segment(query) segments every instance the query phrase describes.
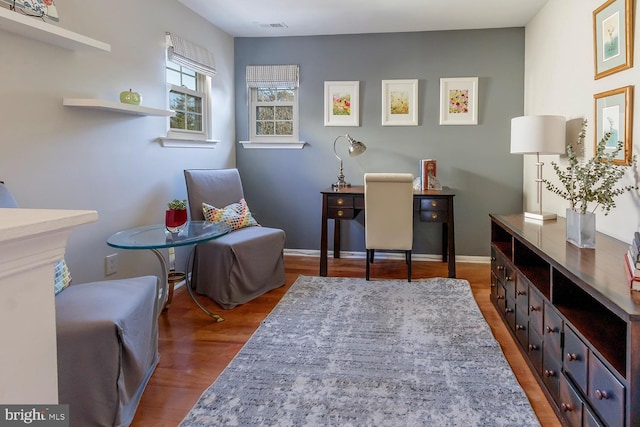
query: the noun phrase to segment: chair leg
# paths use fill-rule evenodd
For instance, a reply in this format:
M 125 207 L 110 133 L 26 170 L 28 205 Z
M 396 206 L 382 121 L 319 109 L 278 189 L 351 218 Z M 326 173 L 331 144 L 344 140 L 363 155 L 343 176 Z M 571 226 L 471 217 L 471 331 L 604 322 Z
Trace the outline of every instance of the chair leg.
M 409 250 L 407 251 L 406 252 L 406 258 L 408 273 L 408 282 L 411 282 L 412 276 L 412 264 L 411 262 L 412 252 L 413 251 Z
M 370 275 L 370 251 L 372 250 L 367 249 L 366 252 L 366 280 L 369 281 Z

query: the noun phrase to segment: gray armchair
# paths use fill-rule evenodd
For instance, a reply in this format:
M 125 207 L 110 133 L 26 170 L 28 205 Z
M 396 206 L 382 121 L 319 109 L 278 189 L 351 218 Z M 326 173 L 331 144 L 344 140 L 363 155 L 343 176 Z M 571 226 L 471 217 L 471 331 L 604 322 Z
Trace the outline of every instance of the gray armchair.
M 153 275 L 129 279 L 104 281 L 81 284 L 72 284 L 55 296 L 59 403 L 70 405 L 70 427 L 98 426 L 126 426 L 131 423 L 143 392 L 159 360 L 156 299 L 158 284 L 158 278 Z M 0 208 L 18 208 L 17 203 L 5 185 L 0 182 Z M 54 293 L 54 283 L 50 289 Z
M 197 293 L 206 295 L 225 309 L 233 308 L 284 284 L 285 278 L 283 255 L 285 240 L 285 234 L 283 230 L 261 226 L 251 226 L 235 230 L 217 239 L 198 244 L 195 249 L 191 283 Z M 223 208 L 244 198 L 243 189 L 238 169 L 208 170 L 184 170 L 191 220 L 205 220 L 202 206 L 203 202 L 218 208 Z

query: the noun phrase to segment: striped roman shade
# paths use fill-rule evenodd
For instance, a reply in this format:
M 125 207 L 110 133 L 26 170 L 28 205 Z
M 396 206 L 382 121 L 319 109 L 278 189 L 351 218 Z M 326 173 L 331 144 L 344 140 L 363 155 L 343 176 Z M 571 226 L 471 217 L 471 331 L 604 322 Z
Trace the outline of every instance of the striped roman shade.
M 202 74 L 213 77 L 216 73 L 215 62 L 213 54 L 206 49 L 190 42 L 174 34 L 167 33 L 168 42 L 167 47 L 168 59 L 171 61 Z
M 299 86 L 299 65 L 261 65 L 259 66 L 246 66 L 246 80 L 248 88 L 290 88 Z

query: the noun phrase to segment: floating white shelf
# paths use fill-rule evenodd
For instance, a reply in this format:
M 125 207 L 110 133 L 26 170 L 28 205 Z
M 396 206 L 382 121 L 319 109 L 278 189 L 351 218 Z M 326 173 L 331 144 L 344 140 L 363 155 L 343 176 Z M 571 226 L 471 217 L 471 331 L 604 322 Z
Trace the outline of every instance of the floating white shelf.
M 108 44 L 42 21 L 41 19 L 28 16 L 0 7 L 0 30 L 10 32 L 31 39 L 37 40 L 71 50 L 98 50 L 110 52 L 112 47 Z
M 134 105 L 117 102 L 98 99 L 84 98 L 63 98 L 63 105 L 65 106 L 98 109 L 127 114 L 145 116 L 157 116 L 170 117 L 175 115 L 175 111 L 147 107 L 138 105 Z

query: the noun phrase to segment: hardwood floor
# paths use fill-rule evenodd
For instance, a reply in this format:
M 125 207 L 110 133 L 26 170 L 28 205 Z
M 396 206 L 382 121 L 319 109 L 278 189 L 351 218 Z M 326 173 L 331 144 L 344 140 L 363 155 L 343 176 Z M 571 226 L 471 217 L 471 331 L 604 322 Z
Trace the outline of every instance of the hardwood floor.
M 206 298 L 199 300 L 206 306 L 222 315 L 226 321 L 217 324 L 195 305 L 184 288 L 176 290 L 171 308 L 161 315 L 159 321 L 159 350 L 162 358 L 145 391 L 133 422 L 132 427 L 176 427 L 204 391 L 208 388 L 241 348 L 299 275 L 318 276 L 319 259 L 313 257 L 285 256 L 286 285 L 232 310 L 219 310 L 216 304 Z M 456 263 L 457 276 L 470 282 L 476 301 L 491 328 L 516 376 L 526 393 L 543 427 L 555 427 L 561 425 L 499 316 L 489 300 L 490 267 L 486 264 Z M 364 277 L 365 259 L 329 259 L 329 276 Z M 404 278 L 406 274 L 404 261 L 376 260 L 371 272 L 371 278 Z M 446 263 L 413 261 L 413 278 L 446 277 L 447 273 Z

